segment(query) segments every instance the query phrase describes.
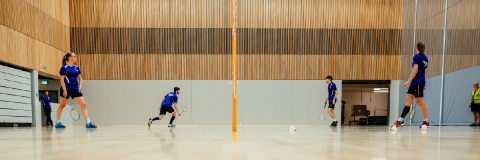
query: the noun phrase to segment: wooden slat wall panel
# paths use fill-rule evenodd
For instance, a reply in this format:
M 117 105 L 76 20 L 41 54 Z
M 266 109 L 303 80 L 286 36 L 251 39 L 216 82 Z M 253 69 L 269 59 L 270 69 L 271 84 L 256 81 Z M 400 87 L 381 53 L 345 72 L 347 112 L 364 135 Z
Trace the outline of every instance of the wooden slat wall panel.
M 42 72 L 57 76 L 59 76 L 59 70 L 62 65 L 62 61 L 61 63 L 63 57 L 66 53 L 51 46 L 39 41 L 35 41 L 35 51 L 34 53 L 36 54 L 35 59 L 36 60 L 34 68 L 39 71 Z M 48 67 L 45 69 L 43 69 L 43 65 L 45 65 Z
M 359 79 L 368 80 L 389 80 L 393 78 L 398 78 L 399 64 L 391 62 L 398 62 L 399 56 L 395 55 L 293 55 L 261 55 L 256 54 L 252 55 L 239 55 L 238 64 L 239 79 L 249 80 L 253 79 L 272 80 L 283 80 L 287 79 L 300 80 L 309 80 L 322 79 L 331 74 L 335 79 L 350 80 L 355 80 Z M 226 80 L 231 78 L 231 55 L 221 54 L 123 54 L 79 54 L 78 66 L 81 66 L 83 77 L 86 79 L 191 79 L 214 80 Z M 338 72 L 338 70 L 345 70 L 349 72 Z M 95 69 L 96 72 L 87 72 Z
M 477 20 L 480 13 L 478 9 L 480 5 L 480 1 L 474 0 L 458 0 L 454 1 L 449 1 L 448 6 L 447 25 L 445 61 L 445 74 L 472 67 L 480 66 L 480 39 L 480 21 Z M 429 67 L 427 77 L 441 76 L 442 72 L 443 49 L 445 14 L 445 1 L 427 0 L 423 0 L 418 2 L 418 8 L 423 8 L 418 10 L 417 17 L 417 29 L 415 37 L 415 42 L 423 41 L 427 44 L 426 54 L 429 60 Z M 414 11 L 415 3 L 406 3 L 404 14 L 404 25 L 402 45 L 401 79 L 407 79 L 411 72 L 414 44 L 413 40 L 414 16 Z
M 403 49 L 402 57 L 402 75 L 401 79 L 407 80 L 411 73 L 413 59 L 415 44 L 419 42 L 424 42 L 426 45 L 426 49 L 425 54 L 429 60 L 427 73 L 426 77 L 434 77 L 442 74 L 443 43 L 443 31 L 445 16 L 444 12 L 445 6 L 445 1 L 428 0 L 418 1 L 417 21 L 415 22 L 415 1 L 409 3 L 408 10 L 403 12 L 413 12 L 413 15 L 407 15 L 410 17 L 405 17 L 408 25 L 412 26 L 404 26 L 404 34 L 412 34 L 404 38 L 412 38 L 405 41 Z M 416 24 L 415 40 L 413 42 L 413 32 L 414 26 L 413 24 Z
M 480 6 L 480 1 L 474 0 L 462 0 L 464 1 L 453 2 L 451 5 L 449 1 L 450 8 L 448 9 L 447 22 L 447 36 L 445 66 L 445 73 L 449 73 L 464 69 L 473 67 L 480 66 L 480 21 L 478 21 L 478 15 L 480 15 L 480 10 L 478 9 Z
M 400 40 L 401 34 L 400 30 L 390 29 L 368 30 L 370 29 L 247 29 L 246 28 L 238 30 L 239 42 L 239 54 L 286 54 L 329 55 L 400 55 Z M 230 29 L 224 28 L 194 29 L 184 28 L 77 28 L 72 28 L 72 51 L 81 54 L 231 54 L 230 46 L 231 40 Z
M 403 0 L 382 1 L 372 0 L 357 1 L 352 0 L 243 0 L 238 2 L 238 16 L 239 79 L 322 79 L 330 73 L 339 79 L 354 80 L 365 79 L 398 79 L 400 55 Z M 80 1 L 70 0 L 71 34 L 71 49 L 78 55 L 79 63 L 86 79 L 230 79 L 231 29 L 231 0 L 100 0 Z
M 2 0 L 0 3 L 0 13 L 2 14 L 3 22 L 2 24 L 10 28 L 20 32 L 28 36 L 52 46 L 65 52 L 68 52 L 70 49 L 70 36 L 70 30 L 68 26 L 66 26 L 70 24 L 63 22 L 59 21 L 60 20 L 69 21 L 69 17 L 68 10 L 65 9 L 56 9 L 55 5 L 51 8 L 47 7 L 53 4 L 62 4 L 60 6 L 64 6 L 68 9 L 68 5 L 63 5 L 69 1 L 61 0 L 55 0 L 64 3 L 47 3 L 49 1 L 45 1 L 45 3 L 50 4 L 43 8 L 47 8 L 54 11 L 58 10 L 65 15 L 57 16 L 57 18 L 62 18 L 58 20 L 32 5 L 33 1 L 28 2 L 21 0 Z
M 18 0 L 4 0 L 0 3 L 4 2 L 2 11 L 4 12 L 4 25 L 8 27 L 12 28 L 27 35 L 31 37 L 35 37 L 35 20 L 34 22 L 35 16 L 35 8 L 24 1 Z
M 238 2 L 238 28 L 321 28 L 344 29 L 402 29 L 402 22 L 403 0 L 390 0 L 386 1 L 374 0 L 261 0 L 243 0 Z M 71 27 L 94 28 L 231 28 L 231 0 L 90 0 L 86 1 L 70 0 Z
M 68 0 L 50 0 L 46 1 L 42 0 L 0 0 L 0 36 L 0 61 L 28 69 L 34 69 L 40 71 L 42 75 L 59 76 L 58 71 L 61 65 L 61 58 L 65 53 L 70 51 L 70 36 L 68 4 Z M 43 69 L 43 65 L 47 65 L 47 69 Z
M 79 54 L 77 65 L 82 66 L 81 70 L 89 71 L 94 70 L 99 72 L 82 72 L 83 77 L 86 79 L 209 79 L 213 80 L 224 79 L 229 79 L 231 76 L 231 62 L 228 60 L 231 59 L 231 55 L 221 54 L 214 55 L 188 54 L 107 54 Z M 133 70 L 130 68 L 136 68 Z
M 28 68 L 35 68 L 35 44 L 35 40 L 32 38 L 21 33 L 4 26 L 0 25 L 0 40 L 0 45 L 3 47 L 0 47 L 0 60 L 9 63 Z

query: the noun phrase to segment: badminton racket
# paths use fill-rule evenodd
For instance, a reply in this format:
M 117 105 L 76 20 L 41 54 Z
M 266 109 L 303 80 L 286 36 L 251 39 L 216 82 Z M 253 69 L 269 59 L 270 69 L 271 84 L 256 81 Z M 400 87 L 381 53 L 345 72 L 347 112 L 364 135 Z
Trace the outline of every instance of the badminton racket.
M 325 119 L 325 113 L 326 105 L 325 103 L 324 108 L 321 115 L 320 115 L 319 119 L 320 121 L 324 121 Z
M 416 105 L 415 103 L 414 108 L 412 108 L 412 110 L 409 118 L 411 119 L 409 120 L 413 120 L 413 118 L 415 114 L 416 110 L 416 107 L 417 103 Z
M 69 105 L 67 101 L 67 106 L 68 104 L 71 108 L 70 115 L 72 119 L 76 121 L 80 119 L 80 115 L 78 111 L 72 106 L 74 105 Z
M 184 113 L 185 112 L 187 112 L 187 108 L 184 106 L 182 110 L 182 112 L 180 112 L 180 115 Z

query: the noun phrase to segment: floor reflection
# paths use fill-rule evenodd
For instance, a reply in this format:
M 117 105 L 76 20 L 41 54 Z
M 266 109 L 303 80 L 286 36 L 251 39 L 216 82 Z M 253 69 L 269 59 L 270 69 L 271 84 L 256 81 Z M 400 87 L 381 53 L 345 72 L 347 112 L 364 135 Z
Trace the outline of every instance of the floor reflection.
M 390 132 L 387 126 L 346 126 L 333 128 L 324 126 L 296 126 L 297 130 L 292 134 L 287 127 L 277 126 L 240 127 L 234 134 L 229 126 L 198 126 L 170 128 L 158 127 L 147 128 L 138 126 L 130 127 L 104 126 L 97 129 L 86 129 L 80 126 L 57 129 L 51 127 L 13 128 L 0 128 L 0 148 L 2 159 L 314 159 L 411 159 L 479 159 L 480 143 L 480 127 L 448 126 L 432 126 L 428 131 L 423 132 L 416 126 L 408 126 L 400 128 L 395 132 Z

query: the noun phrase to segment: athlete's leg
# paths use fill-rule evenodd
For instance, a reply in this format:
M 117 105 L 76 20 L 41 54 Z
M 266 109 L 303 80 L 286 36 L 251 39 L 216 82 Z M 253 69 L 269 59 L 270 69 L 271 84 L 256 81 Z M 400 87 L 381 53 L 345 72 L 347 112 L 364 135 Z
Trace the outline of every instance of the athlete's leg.
M 405 106 L 398 120 L 392 125 L 390 126 L 393 127 L 401 127 L 405 125 L 404 120 L 405 116 L 409 113 L 412 102 L 414 98 L 415 98 L 413 94 L 407 93 L 405 101 Z
M 156 120 L 162 120 L 164 116 L 165 115 L 159 115 L 159 117 L 156 117 L 152 118 L 152 122 Z
M 334 109 L 330 108 L 328 108 L 327 112 L 330 116 L 333 120 L 335 117 L 334 113 Z
M 80 106 L 82 111 L 83 117 L 84 115 L 85 120 L 89 120 L 88 112 L 86 108 L 86 104 L 84 98 L 82 97 L 77 97 L 75 98 L 74 98 Z
M 173 124 L 172 123 L 174 120 L 176 116 L 176 112 L 172 112 L 172 116 L 169 124 Z
M 63 110 L 66 105 L 68 101 L 68 99 L 61 97 L 59 106 L 57 110 L 56 120 L 56 124 L 57 123 L 60 121 Z
M 401 118 L 403 120 L 410 110 L 411 105 L 414 98 L 415 98 L 413 94 L 407 94 L 406 97 L 404 110 L 403 110 L 400 118 L 399 119 Z
M 424 121 L 428 120 L 428 110 L 426 104 L 424 102 L 424 98 L 422 97 L 419 97 L 415 98 L 418 105 L 420 106 L 422 113 Z
M 66 105 L 68 101 L 68 99 L 61 97 L 60 104 L 59 103 L 59 108 L 57 110 L 57 114 L 55 128 L 65 128 L 65 127 L 60 121 L 63 110 Z

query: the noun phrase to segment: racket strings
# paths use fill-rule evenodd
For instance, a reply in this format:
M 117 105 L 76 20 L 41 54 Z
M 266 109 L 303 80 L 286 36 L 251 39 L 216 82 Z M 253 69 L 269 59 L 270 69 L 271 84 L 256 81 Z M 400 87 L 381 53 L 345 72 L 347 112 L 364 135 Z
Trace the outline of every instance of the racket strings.
M 78 111 L 76 109 L 72 109 L 70 114 L 71 114 L 72 119 L 75 120 L 75 121 L 80 119 L 80 115 Z
M 320 114 L 319 120 L 321 121 L 325 120 L 326 115 L 325 117 L 325 115 L 326 105 L 325 105 L 321 115 Z
M 70 114 L 72 119 L 76 121 L 80 119 L 80 115 L 78 111 L 73 107 L 74 106 L 70 104 L 70 100 L 69 102 L 68 100 L 67 105 L 69 105 L 71 108 Z

